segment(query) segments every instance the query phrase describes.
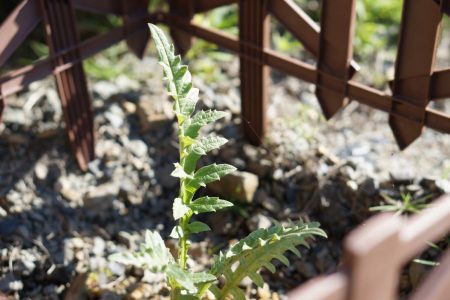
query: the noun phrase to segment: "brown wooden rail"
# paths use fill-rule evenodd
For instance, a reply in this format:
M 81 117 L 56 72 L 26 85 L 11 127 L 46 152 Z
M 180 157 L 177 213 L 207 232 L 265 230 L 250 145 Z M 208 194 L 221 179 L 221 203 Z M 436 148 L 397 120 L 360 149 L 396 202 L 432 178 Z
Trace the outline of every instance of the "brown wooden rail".
M 0 116 L 6 101 L 6 97 L 23 89 L 32 82 L 54 74 L 63 109 L 69 141 L 80 167 L 85 171 L 88 162 L 94 158 L 94 133 L 91 106 L 82 65 L 84 59 L 124 39 L 137 56 L 143 56 L 149 37 L 146 22 L 161 23 L 168 25 L 174 41 L 180 52 L 185 53 L 191 45 L 193 37 L 202 38 L 239 55 L 240 61 L 241 96 L 244 134 L 254 144 L 261 143 L 267 129 L 266 111 L 267 107 L 269 68 L 273 68 L 316 85 L 316 94 L 325 116 L 329 119 L 352 100 L 389 113 L 389 123 L 400 148 L 404 149 L 420 136 L 424 126 L 445 133 L 450 133 L 450 116 L 427 107 L 430 101 L 450 97 L 450 69 L 435 70 L 434 63 L 439 27 L 444 13 L 449 13 L 450 0 L 405 0 L 403 10 L 394 80 L 391 84 L 392 93 L 386 93 L 350 79 L 359 68 L 352 58 L 352 42 L 355 24 L 355 5 L 357 0 L 322 0 L 321 28 L 316 24 L 291 0 L 169 0 L 170 12 L 146 11 L 150 0 L 23 0 L 0 26 L 0 68 L 4 65 L 11 55 L 24 41 L 30 32 L 41 22 L 45 29 L 46 41 L 50 48 L 50 56 L 29 66 L 2 74 L 0 78 Z M 270 32 L 269 17 L 274 17 L 290 31 L 318 61 L 317 66 L 281 54 L 271 49 L 268 42 Z M 79 42 L 73 13 L 75 9 L 101 14 L 121 15 L 125 23 L 107 33 Z M 194 14 L 237 2 L 239 9 L 239 36 L 233 36 L 217 30 L 203 27 L 192 22 Z
M 398 298 L 398 287 L 401 270 L 404 265 L 427 248 L 429 243 L 436 242 L 450 232 L 450 195 L 445 195 L 431 204 L 429 208 L 419 214 L 408 219 L 390 214 L 382 214 L 372 218 L 349 234 L 344 243 L 345 260 L 342 270 L 334 274 L 313 279 L 290 292 L 288 298 L 294 300 L 312 299 L 317 300 L 393 300 Z M 450 293 L 450 249 L 441 258 L 440 264 L 426 277 L 424 281 L 414 292 L 409 299 L 416 300 L 448 300 Z

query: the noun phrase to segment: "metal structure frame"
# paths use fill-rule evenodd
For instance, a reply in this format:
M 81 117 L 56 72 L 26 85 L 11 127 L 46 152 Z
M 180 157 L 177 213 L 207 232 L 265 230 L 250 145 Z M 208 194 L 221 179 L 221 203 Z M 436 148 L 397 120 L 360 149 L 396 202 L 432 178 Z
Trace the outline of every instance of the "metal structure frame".
M 397 59 L 391 93 L 386 93 L 350 79 L 359 67 L 352 59 L 352 42 L 355 24 L 355 0 L 322 0 L 322 23 L 320 28 L 291 0 L 169 0 L 170 12 L 147 12 L 148 0 L 24 0 L 0 26 L 0 68 L 40 21 L 44 25 L 46 40 L 50 48 L 50 57 L 0 76 L 0 115 L 3 110 L 6 97 L 21 90 L 32 82 L 53 74 L 56 79 L 58 91 L 61 99 L 70 144 L 81 169 L 86 170 L 88 162 L 94 158 L 94 133 L 91 106 L 82 65 L 82 60 L 122 40 L 126 40 L 131 50 L 139 56 L 143 56 L 149 37 L 146 22 L 161 23 L 169 26 L 174 42 L 181 53 L 185 53 L 191 45 L 193 36 L 204 39 L 240 56 L 240 69 L 243 128 L 245 136 L 254 144 L 260 144 L 267 129 L 266 111 L 267 107 L 269 68 L 274 68 L 280 71 L 316 85 L 316 94 L 325 116 L 329 119 L 352 99 L 389 114 L 389 123 L 400 148 L 404 149 L 420 136 L 425 126 L 444 133 L 450 133 L 450 116 L 429 108 L 428 102 L 450 96 L 450 69 L 435 70 L 434 63 L 439 27 L 443 13 L 449 14 L 450 0 L 405 0 L 403 10 Z M 269 47 L 269 16 L 274 17 L 290 31 L 318 61 L 317 66 L 278 53 Z M 73 16 L 74 8 L 100 14 L 115 14 L 123 17 L 123 25 L 99 36 L 80 42 L 77 36 L 76 23 Z M 235 3 L 239 6 L 239 36 L 235 36 L 213 29 L 200 26 L 191 21 L 194 14 L 208 11 L 217 7 Z

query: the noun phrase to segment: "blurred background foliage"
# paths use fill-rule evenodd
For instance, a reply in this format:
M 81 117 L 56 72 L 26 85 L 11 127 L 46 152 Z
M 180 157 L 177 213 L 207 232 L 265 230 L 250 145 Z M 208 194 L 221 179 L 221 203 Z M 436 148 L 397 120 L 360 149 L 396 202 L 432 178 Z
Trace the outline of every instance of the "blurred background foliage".
M 376 86 L 382 86 L 390 74 L 395 56 L 402 6 L 402 0 L 357 0 L 357 23 L 354 44 L 354 56 L 356 61 L 364 66 L 360 77 L 370 76 L 370 79 L 362 79 Z M 232 61 L 232 56 L 220 50 L 217 46 L 198 39 L 186 56 L 190 60 L 194 60 L 196 64 L 191 64 L 194 72 L 208 80 L 221 80 L 221 75 L 215 63 Z M 238 34 L 238 8 L 236 4 L 215 9 L 207 13 L 195 15 L 194 21 L 205 26 L 213 27 L 227 32 L 231 34 Z M 104 51 L 102 59 L 90 59 L 85 62 L 85 67 L 90 76 L 96 79 L 104 79 L 109 80 L 126 71 L 121 67 L 110 63 L 127 52 L 126 47 L 121 46 L 116 49 Z M 27 42 L 19 49 L 8 63 L 6 69 L 24 65 L 48 55 L 48 48 L 43 42 L 42 28 L 38 27 L 31 35 Z M 272 17 L 271 38 L 271 44 L 273 48 L 288 55 L 309 60 L 314 63 L 313 59 L 303 48 L 301 44 Z M 121 19 L 114 16 L 100 16 L 82 12 L 77 12 L 78 27 L 82 40 L 101 33 L 121 24 Z M 294 0 L 315 22 L 320 23 L 320 1 L 314 0 Z M 0 20 L 4 19 L 20 1 L 16 0 L 11 0 L 3 2 L 0 10 Z M 151 1 L 150 9 L 160 8 L 167 9 L 167 1 L 161 0 Z M 363 72 L 365 67 L 368 72 Z

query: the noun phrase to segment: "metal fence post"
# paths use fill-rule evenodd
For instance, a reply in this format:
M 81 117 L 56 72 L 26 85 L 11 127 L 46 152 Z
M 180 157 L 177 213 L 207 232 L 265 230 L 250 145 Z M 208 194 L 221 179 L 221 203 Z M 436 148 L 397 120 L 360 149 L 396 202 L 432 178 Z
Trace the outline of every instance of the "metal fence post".
M 269 19 L 267 11 L 267 1 L 257 0 L 239 0 L 239 30 L 240 46 L 239 50 L 240 60 L 241 99 L 243 128 L 245 137 L 252 143 L 257 145 L 261 144 L 266 132 L 266 113 L 268 97 L 269 71 L 268 67 L 263 64 L 263 49 L 269 46 Z
M 347 81 L 351 78 L 350 64 L 352 59 L 354 26 L 356 17 L 355 6 L 355 0 L 323 0 L 322 5 L 321 18 L 320 45 L 318 61 L 318 70 L 316 95 L 322 108 L 323 113 L 327 119 L 331 118 L 337 111 L 347 104 L 348 100 L 346 96 Z M 342 80 L 336 80 L 336 77 Z
M 393 98 L 389 120 L 389 123 L 398 144 L 401 149 L 405 148 L 421 135 L 425 120 L 425 111 L 430 98 L 431 75 L 432 75 L 437 42 L 438 33 L 442 16 L 439 5 L 433 1 L 425 0 L 404 1 L 403 8 L 400 36 L 395 71 L 395 78 L 393 84 Z M 422 113 L 416 114 L 411 111 L 411 107 L 415 108 L 419 108 Z M 401 111 L 406 112 L 407 118 L 397 115 Z
M 194 2 L 191 0 L 169 0 L 170 9 L 170 13 L 176 16 L 180 17 L 189 21 L 191 20 L 194 14 Z M 171 26 L 170 29 L 170 33 L 178 52 L 182 55 L 186 54 L 191 47 L 192 43 L 192 36 L 184 31 L 176 29 Z
M 132 1 L 122 0 L 122 6 L 124 25 L 126 32 L 130 29 L 130 23 L 136 23 L 132 26 L 143 27 L 147 27 L 147 22 L 144 17 L 147 13 L 148 6 L 150 0 L 138 0 Z M 148 44 L 150 38 L 150 34 L 149 30 L 143 30 L 136 34 L 127 37 L 126 41 L 127 45 L 137 57 L 142 58 L 145 54 Z M 126 37 L 128 34 L 125 32 Z
M 50 54 L 53 59 L 56 82 L 62 105 L 66 127 L 70 144 L 79 165 L 82 170 L 87 170 L 87 164 L 95 157 L 94 144 L 94 133 L 92 111 L 91 103 L 83 68 L 81 61 L 73 62 L 79 60 L 80 54 L 77 47 L 79 43 L 75 25 L 75 20 L 73 8 L 70 0 L 40 0 L 45 36 L 50 49 Z M 61 70 L 57 68 L 67 63 L 71 66 Z M 62 51 L 64 54 L 58 56 Z

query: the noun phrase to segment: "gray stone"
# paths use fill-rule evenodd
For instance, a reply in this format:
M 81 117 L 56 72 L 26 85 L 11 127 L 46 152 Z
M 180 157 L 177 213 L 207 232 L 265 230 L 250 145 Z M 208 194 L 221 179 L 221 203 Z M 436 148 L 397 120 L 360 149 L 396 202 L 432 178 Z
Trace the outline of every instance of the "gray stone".
M 81 201 L 81 193 L 76 190 L 73 186 L 70 179 L 66 177 L 60 177 L 58 181 L 55 185 L 55 190 L 59 192 L 65 199 L 71 202 L 76 202 Z
M 40 180 L 45 180 L 47 177 L 49 171 L 47 167 L 44 163 L 40 162 L 39 162 L 35 165 L 34 172 L 34 173 L 37 179 Z
M 262 228 L 266 229 L 270 227 L 272 223 L 270 219 L 268 217 L 261 213 L 257 213 L 247 220 L 247 224 L 250 230 L 253 231 L 257 229 Z
M 255 198 L 256 202 L 272 213 L 278 213 L 281 211 L 281 207 L 277 200 L 269 196 L 265 190 L 259 189 L 256 193 Z
M 135 155 L 137 157 L 142 157 L 146 155 L 148 150 L 147 144 L 140 140 L 130 140 L 127 146 L 131 153 Z
M 172 107 L 170 102 L 165 98 L 161 98 L 160 96 L 148 95 L 141 96 L 136 105 L 136 113 L 138 117 L 140 125 L 141 132 L 145 132 L 149 130 L 157 130 L 166 124 L 170 123 L 174 116 L 172 111 Z
M 129 248 L 133 248 L 135 244 L 136 239 L 135 238 L 133 235 L 125 231 L 121 231 L 117 233 L 117 238 L 119 242 L 125 245 Z
M 111 208 L 113 200 L 118 196 L 120 186 L 116 183 L 106 183 L 99 186 L 90 189 L 85 195 L 83 200 L 84 206 L 91 209 L 100 210 L 105 210 Z
M 208 185 L 208 188 L 214 193 L 229 199 L 247 203 L 249 203 L 253 201 L 254 196 L 259 184 L 259 180 L 256 175 L 248 172 L 236 171 L 224 177 L 220 181 L 216 181 Z

